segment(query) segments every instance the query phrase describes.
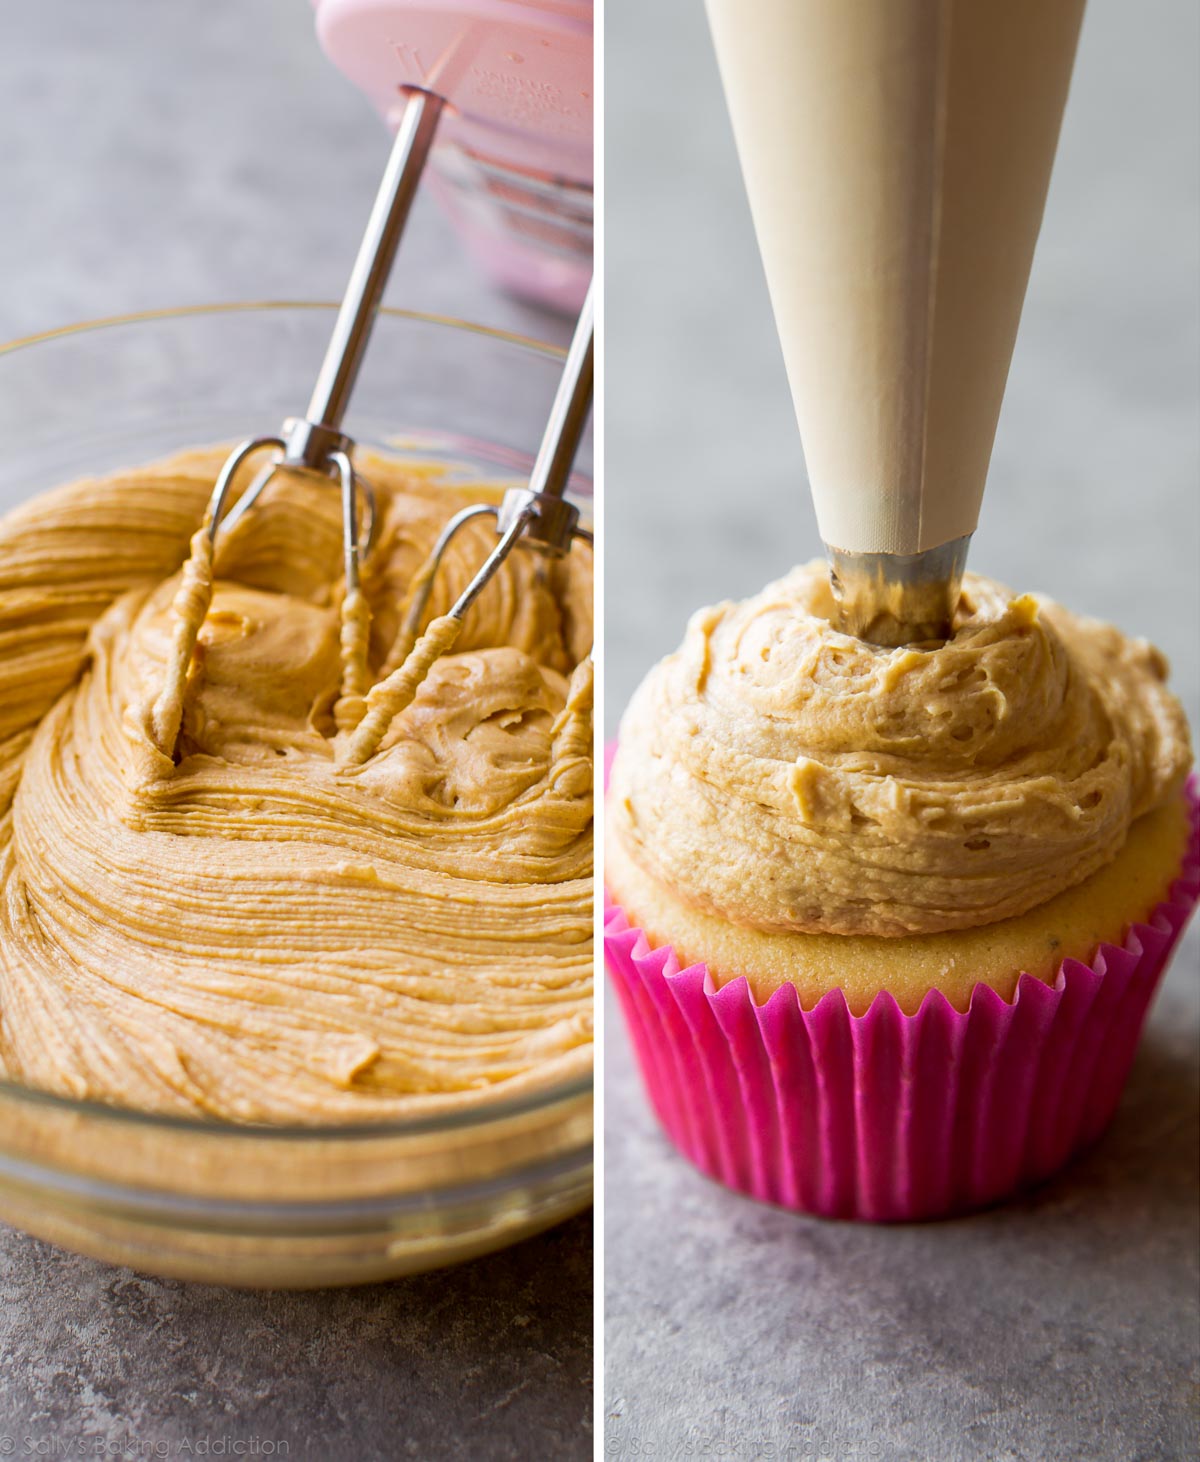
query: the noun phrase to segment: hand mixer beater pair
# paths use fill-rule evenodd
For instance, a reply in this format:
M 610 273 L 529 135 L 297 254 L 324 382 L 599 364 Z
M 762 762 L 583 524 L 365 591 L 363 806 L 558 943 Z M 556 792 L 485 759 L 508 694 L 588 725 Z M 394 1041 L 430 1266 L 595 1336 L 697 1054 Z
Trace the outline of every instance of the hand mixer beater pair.
M 592 539 L 564 494 L 589 414 L 593 379 L 593 305 L 589 287 L 528 487 L 510 488 L 499 505 L 483 503 L 464 509 L 449 521 L 411 589 L 399 639 L 390 658 L 396 667 L 371 689 L 368 685 L 367 652 L 370 613 L 359 586 L 361 565 L 374 544 L 378 520 L 372 487 L 353 464 L 354 441 L 342 431 L 342 424 L 380 303 L 446 100 L 445 96 L 409 87 L 392 151 L 305 416 L 286 420 L 279 434 L 251 437 L 233 450 L 219 473 L 201 528 L 194 537 L 174 603 L 175 633 L 166 682 L 151 711 L 151 735 L 162 754 L 173 756 L 182 719 L 184 698 L 198 636 L 211 602 L 213 563 L 218 535 L 251 510 L 277 472 L 294 468 L 334 479 L 341 491 L 345 587 L 342 603 L 341 686 L 334 717 L 342 736 L 338 755 L 345 765 L 361 765 L 376 751 L 393 719 L 412 701 L 436 660 L 454 646 L 467 611 L 519 542 L 547 557 L 564 555 L 575 541 Z M 498 542 L 450 610 L 419 633 L 435 575 L 449 544 L 466 523 L 482 515 L 495 516 Z M 249 458 L 268 449 L 273 455 L 227 512 L 235 477 Z

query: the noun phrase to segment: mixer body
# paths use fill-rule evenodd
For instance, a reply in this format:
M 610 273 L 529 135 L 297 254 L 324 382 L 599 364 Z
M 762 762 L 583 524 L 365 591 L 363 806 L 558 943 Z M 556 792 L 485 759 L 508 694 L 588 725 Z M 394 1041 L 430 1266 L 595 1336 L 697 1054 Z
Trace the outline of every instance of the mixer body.
M 426 178 L 478 263 L 504 288 L 572 315 L 580 309 L 591 275 L 593 223 L 593 52 L 591 0 L 314 0 L 318 38 L 329 59 L 366 94 L 393 130 L 402 116 L 406 89 L 417 87 L 447 99 Z

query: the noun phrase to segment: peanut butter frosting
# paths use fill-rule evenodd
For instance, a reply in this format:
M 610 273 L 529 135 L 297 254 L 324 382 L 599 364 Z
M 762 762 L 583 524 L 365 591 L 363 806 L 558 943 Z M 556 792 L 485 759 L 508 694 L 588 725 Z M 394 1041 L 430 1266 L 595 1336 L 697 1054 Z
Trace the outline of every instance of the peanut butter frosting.
M 623 854 L 687 906 L 761 931 L 895 936 L 967 929 L 1022 914 L 1086 879 L 1120 852 L 1133 821 L 1177 795 L 1192 761 L 1183 710 L 1165 686 L 1166 664 L 1154 647 L 1034 594 L 1017 596 L 986 578 L 968 573 L 952 636 L 945 644 L 883 649 L 834 631 L 827 569 L 819 560 L 799 568 L 748 601 L 702 609 L 691 618 L 682 648 L 650 671 L 623 719 L 609 798 L 610 829 Z
M 459 634 L 364 756 L 350 752 L 355 730 L 394 662 L 404 599 L 447 517 L 495 489 L 449 485 L 435 467 L 364 458 L 378 501 L 378 541 L 363 570 L 362 605 L 341 613 L 341 511 L 336 488 L 306 476 L 283 477 L 218 544 L 214 564 L 188 554 L 225 452 L 212 449 L 36 497 L 0 523 L 0 1076 L 36 1087 L 150 1110 L 256 1121 L 338 1121 L 458 1107 L 585 1071 L 590 1064 L 592 948 L 591 559 L 583 548 L 552 565 L 518 550 L 472 607 Z M 473 524 L 458 537 L 436 580 L 428 614 L 436 624 L 495 541 L 490 527 Z M 204 608 L 195 653 L 172 685 L 190 572 Z M 362 639 L 367 675 L 346 694 L 344 637 Z

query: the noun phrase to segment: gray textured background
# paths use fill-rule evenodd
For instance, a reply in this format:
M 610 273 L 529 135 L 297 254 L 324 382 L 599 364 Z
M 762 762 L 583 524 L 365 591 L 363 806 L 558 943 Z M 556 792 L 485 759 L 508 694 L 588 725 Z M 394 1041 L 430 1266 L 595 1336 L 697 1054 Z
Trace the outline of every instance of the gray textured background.
M 339 297 L 387 154 L 387 135 L 362 98 L 321 58 L 307 0 L 212 0 L 164 5 L 145 0 L 43 0 L 7 10 L 0 31 L 0 279 L 0 339 L 124 311 L 231 299 Z M 590 1214 L 546 1236 L 456 1270 L 366 1290 L 293 1296 L 241 1294 L 148 1279 L 56 1252 L 8 1230 L 0 1230 L 0 1455 L 76 1455 L 83 1455 L 144 1456 L 150 1446 L 257 1437 L 289 1444 L 291 1458 L 582 1458 L 592 1454 L 592 1256 Z M 477 276 L 433 206 L 418 204 L 389 292 L 389 301 L 563 341 L 569 330 L 559 319 L 504 299 Z
M 902 1459 L 1178 1459 L 1200 1454 L 1197 1414 L 1197 930 L 1160 995 L 1120 1115 L 1101 1145 L 1058 1181 L 1018 1204 L 954 1224 L 875 1229 L 801 1219 L 728 1195 L 691 1170 L 657 1131 L 638 1085 L 614 1001 L 609 1002 L 606 1064 L 606 1445 L 610 1456 L 777 1455 Z M 1193 725 L 1199 724 L 1200 541 L 1200 109 L 1200 9 L 1193 0 L 1089 0 L 1070 105 L 972 557 L 973 567 L 1154 637 L 1168 653 Z M 674 648 L 695 606 L 747 593 L 820 549 L 785 379 L 700 0 L 609 0 L 607 30 L 606 718 L 609 731 L 651 660 Z

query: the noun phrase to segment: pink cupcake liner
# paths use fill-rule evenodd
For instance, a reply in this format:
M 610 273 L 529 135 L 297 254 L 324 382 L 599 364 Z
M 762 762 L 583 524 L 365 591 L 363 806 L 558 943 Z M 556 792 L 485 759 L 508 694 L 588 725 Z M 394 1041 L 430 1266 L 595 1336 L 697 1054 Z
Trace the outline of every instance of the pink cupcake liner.
M 1122 944 L 1100 944 L 1090 964 L 1065 959 L 1052 985 L 1022 973 L 1011 1002 L 979 984 L 964 1014 L 938 992 L 929 992 L 915 1015 L 905 1015 L 887 991 L 877 996 L 865 1014 L 853 1016 L 841 991 L 831 991 L 805 1012 L 794 987 L 784 986 L 756 1005 L 745 976 L 718 987 L 703 962 L 682 970 L 671 946 L 655 948 L 617 904 L 606 904 L 605 952 L 650 1101 L 673 1144 L 702 1171 L 730 1188 L 787 1208 L 830 1217 L 877 1221 L 930 1219 L 983 1207 L 1048 1177 L 1101 1134 L 1116 1111 L 1153 993 L 1200 895 L 1200 802 L 1194 780 L 1188 785 L 1192 830 L 1180 875 L 1146 921 L 1131 926 Z

